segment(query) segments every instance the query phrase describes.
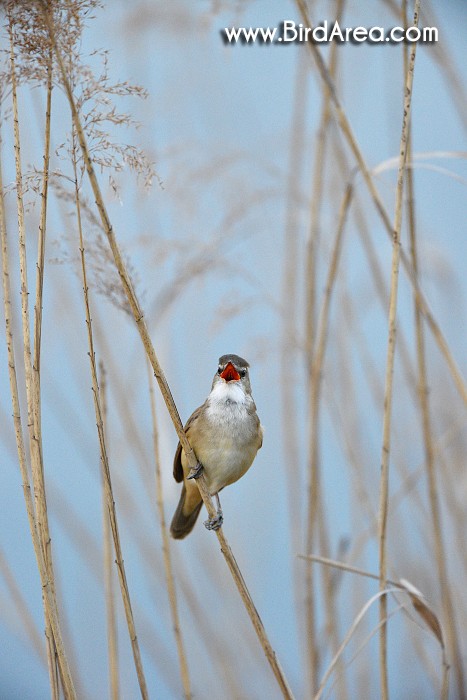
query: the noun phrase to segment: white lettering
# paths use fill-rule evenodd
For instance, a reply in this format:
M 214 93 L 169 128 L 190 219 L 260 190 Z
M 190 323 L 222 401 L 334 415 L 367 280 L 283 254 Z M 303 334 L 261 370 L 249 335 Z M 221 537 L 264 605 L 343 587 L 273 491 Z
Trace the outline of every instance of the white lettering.
M 369 37 L 370 41 L 375 42 L 383 42 L 384 40 L 384 29 L 381 27 L 372 27 L 369 31 Z
M 329 39 L 329 41 L 332 41 L 339 37 L 340 42 L 344 42 L 344 37 L 338 21 L 336 20 L 333 26 Z
M 358 42 L 362 42 L 365 41 L 368 35 L 368 31 L 366 28 L 359 26 L 353 30 L 353 37 L 354 41 Z
M 435 27 L 424 27 L 423 30 L 423 41 L 426 42 L 437 42 L 438 40 L 438 29 Z
M 404 29 L 400 27 L 396 27 L 391 30 L 391 31 L 390 35 L 393 42 L 400 42 L 404 41 Z M 396 32 L 400 32 L 400 36 L 396 36 Z
M 420 39 L 421 35 L 421 30 L 417 27 L 409 27 L 406 32 L 406 40 L 412 43 L 416 42 Z M 412 35 L 415 31 L 415 36 L 413 39 Z
M 283 23 L 283 30 L 282 37 L 284 42 L 289 42 L 293 41 L 297 38 L 298 34 L 297 30 L 295 29 L 296 25 L 294 21 L 290 20 L 285 20 Z
M 240 34 L 242 33 L 243 29 L 244 28 L 238 28 L 232 27 L 230 28 L 224 28 L 224 32 L 228 42 L 231 43 L 233 42 L 231 41 L 238 42 Z
M 318 26 L 314 28 L 312 33 L 313 39 L 316 43 L 320 43 L 328 41 L 327 37 L 328 31 L 328 24 L 326 19 L 323 24 Z
M 376 26 L 369 28 L 359 26 L 352 28 L 341 28 L 337 19 L 331 26 L 326 19 L 319 25 L 315 27 L 307 27 L 292 20 L 284 20 L 279 27 L 226 27 L 220 32 L 226 43 L 252 43 L 256 42 L 273 44 L 279 42 L 298 42 L 303 43 L 309 41 L 317 43 L 325 43 L 335 41 L 342 43 L 349 42 L 361 43 L 367 41 L 372 43 L 389 42 L 398 43 L 406 41 L 411 43 L 420 42 L 438 42 L 438 27 L 425 27 L 421 29 L 415 26 L 404 28 L 397 26 L 385 32 L 384 27 Z
M 262 39 L 264 43 L 269 43 L 267 42 L 273 43 L 275 35 L 276 35 L 277 27 L 272 28 L 268 27 L 266 28 L 261 28 L 260 32 L 261 30 Z
M 243 34 L 245 39 L 248 44 L 250 41 L 255 42 L 259 31 L 259 28 L 255 28 L 249 27 L 248 29 L 244 28 L 243 30 Z

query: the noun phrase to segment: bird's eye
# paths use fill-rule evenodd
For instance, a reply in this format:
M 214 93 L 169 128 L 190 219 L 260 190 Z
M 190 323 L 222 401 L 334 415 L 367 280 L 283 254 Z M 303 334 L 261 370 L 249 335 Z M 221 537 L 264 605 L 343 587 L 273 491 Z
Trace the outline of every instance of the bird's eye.
M 219 375 L 222 373 L 222 368 L 223 367 L 219 366 L 217 372 Z
M 239 373 L 243 378 L 246 374 L 246 369 L 241 369 L 239 372 Z

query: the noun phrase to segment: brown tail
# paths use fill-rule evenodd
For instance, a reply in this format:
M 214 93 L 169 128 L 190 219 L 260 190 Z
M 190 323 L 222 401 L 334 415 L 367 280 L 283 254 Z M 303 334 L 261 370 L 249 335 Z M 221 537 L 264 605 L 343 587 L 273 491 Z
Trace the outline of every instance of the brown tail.
M 171 523 L 170 531 L 173 538 L 178 539 L 182 539 L 190 533 L 194 526 L 203 503 L 202 501 L 187 515 L 183 513 L 184 503 L 185 505 L 186 492 L 185 485 L 183 485 L 181 496 L 176 510 Z

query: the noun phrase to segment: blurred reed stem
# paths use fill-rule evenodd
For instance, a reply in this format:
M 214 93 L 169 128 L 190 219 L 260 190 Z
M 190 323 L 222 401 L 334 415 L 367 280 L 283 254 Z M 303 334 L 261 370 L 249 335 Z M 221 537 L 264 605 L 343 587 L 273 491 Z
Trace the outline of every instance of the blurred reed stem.
M 320 451 L 320 420 L 322 408 L 322 384 L 329 323 L 331 299 L 337 277 L 338 267 L 341 255 L 344 232 L 353 195 L 352 185 L 348 184 L 344 193 L 339 211 L 336 236 L 333 244 L 331 259 L 328 270 L 322 302 L 318 317 L 315 346 L 310 379 L 310 429 L 309 433 L 310 449 L 310 479 L 308 499 L 309 505 L 307 537 L 308 550 L 311 554 L 314 538 L 314 527 L 318 519 L 326 519 L 322 504 L 323 498 L 321 486 Z M 323 576 L 323 591 L 326 614 L 326 630 L 329 636 L 332 650 L 336 653 L 338 645 L 337 615 L 333 588 L 327 568 Z M 325 554 L 329 553 L 329 543 L 324 522 L 317 526 L 321 534 L 321 551 Z M 339 673 L 340 678 L 339 683 L 340 698 L 344 700 L 346 693 L 343 675 Z
M 316 527 L 319 510 L 320 479 L 319 460 L 319 421 L 321 402 L 321 383 L 327 336 L 331 296 L 336 278 L 342 243 L 342 239 L 346 220 L 352 197 L 352 187 L 350 183 L 346 188 L 339 211 L 337 230 L 328 271 L 322 305 L 319 316 L 310 380 L 310 411 L 309 442 L 310 452 L 309 456 L 310 470 L 308 492 L 308 511 L 306 537 L 306 554 L 312 554 L 315 539 Z M 306 601 L 307 631 L 309 635 L 315 629 L 314 610 L 314 584 L 312 572 L 313 567 L 309 566 L 306 570 Z M 327 621 L 332 616 L 333 602 L 327 599 Z M 337 627 L 332 626 L 330 631 L 333 645 L 337 642 Z M 314 670 L 318 672 L 316 653 L 316 648 L 310 648 L 310 652 L 313 656 Z M 313 685 L 312 693 L 316 692 L 317 685 Z M 325 599 L 330 594 L 324 592 Z
M 0 575 L 2 576 L 10 596 L 16 609 L 15 619 L 21 620 L 21 625 L 41 663 L 48 664 L 47 656 L 44 652 L 43 639 L 37 628 L 36 624 L 14 574 L 11 570 L 4 553 L 0 550 Z
M 286 474 L 286 490 L 291 551 L 295 551 L 302 546 L 302 521 L 300 483 L 299 426 L 299 415 L 297 403 L 297 351 L 299 344 L 298 337 L 297 310 L 299 308 L 298 279 L 300 236 L 300 211 L 297 205 L 305 163 L 308 85 L 308 74 L 307 57 L 300 53 L 297 58 L 294 68 L 295 72 L 290 124 L 288 160 L 285 181 L 285 219 L 283 244 L 284 258 L 281 297 L 282 302 L 280 360 L 281 422 L 284 466 Z M 302 594 L 298 572 L 294 571 L 294 594 L 298 628 L 303 624 L 302 600 Z M 304 647 L 308 654 L 317 646 L 314 634 L 307 633 L 307 642 Z M 312 676 L 316 675 L 311 668 Z
M 155 469 L 156 498 L 161 534 L 164 565 L 167 590 L 172 620 L 172 625 L 176 642 L 182 684 L 186 700 L 190 700 L 192 696 L 189 672 L 184 646 L 178 610 L 177 597 L 170 550 L 170 541 L 165 517 L 161 467 L 160 468 L 159 434 L 157 422 L 156 407 L 153 385 L 153 378 L 149 362 L 147 359 L 148 375 L 148 382 L 150 399 L 153 434 L 154 465 Z
M 321 212 L 324 189 L 324 177 L 328 139 L 328 132 L 331 121 L 331 106 L 330 93 L 327 85 L 323 85 L 323 98 L 319 124 L 315 141 L 310 208 L 310 226 L 306 243 L 306 275 L 305 279 L 306 289 L 305 328 L 305 346 L 309 372 L 311 372 L 312 359 L 315 339 L 316 308 L 317 255 L 321 234 Z M 335 79 L 337 63 L 337 42 L 331 44 L 329 63 L 329 73 Z M 336 8 L 333 14 L 337 21 L 341 22 L 345 0 L 336 0 Z

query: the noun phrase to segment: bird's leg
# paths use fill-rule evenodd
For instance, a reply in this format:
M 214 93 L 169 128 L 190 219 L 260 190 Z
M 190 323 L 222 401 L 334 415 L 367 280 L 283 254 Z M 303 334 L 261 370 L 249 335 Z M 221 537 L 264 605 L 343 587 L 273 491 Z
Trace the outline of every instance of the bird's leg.
M 198 460 L 196 467 L 194 467 L 186 478 L 189 480 L 192 479 L 197 479 L 200 477 L 203 470 L 203 466 Z
M 217 516 L 204 522 L 205 527 L 209 530 L 218 530 L 222 526 L 223 522 L 223 514 L 218 493 L 214 494 L 217 504 Z

